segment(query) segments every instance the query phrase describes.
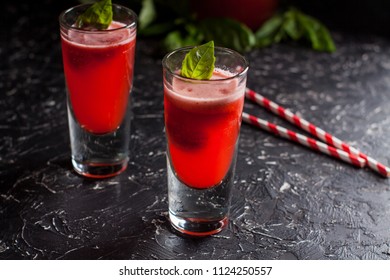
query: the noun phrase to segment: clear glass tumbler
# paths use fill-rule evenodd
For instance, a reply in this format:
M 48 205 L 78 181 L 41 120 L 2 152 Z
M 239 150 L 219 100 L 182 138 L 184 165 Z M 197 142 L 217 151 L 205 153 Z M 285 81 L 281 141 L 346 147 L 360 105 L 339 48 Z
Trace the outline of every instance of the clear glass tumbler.
M 137 16 L 133 11 L 125 7 L 113 4 L 113 20 L 108 29 L 102 30 L 78 28 L 75 24 L 78 16 L 86 10 L 91 4 L 84 4 L 69 9 L 61 13 L 59 17 L 63 62 L 67 93 L 68 116 L 71 147 L 71 156 L 73 167 L 78 173 L 88 177 L 97 178 L 103 178 L 116 175 L 126 169 L 128 162 L 128 155 L 130 136 L 130 122 L 131 116 L 130 103 L 130 94 L 132 87 L 136 37 L 136 28 Z
M 169 218 L 174 228 L 183 233 L 194 236 L 206 236 L 220 232 L 227 224 L 234 177 L 238 141 L 245 93 L 248 62 L 243 56 L 232 50 L 219 47 L 215 47 L 215 69 L 211 80 L 195 80 L 180 76 L 182 61 L 192 47 L 188 47 L 173 51 L 165 56 L 163 60 L 164 107 L 165 126 L 167 143 L 167 170 L 168 184 Z

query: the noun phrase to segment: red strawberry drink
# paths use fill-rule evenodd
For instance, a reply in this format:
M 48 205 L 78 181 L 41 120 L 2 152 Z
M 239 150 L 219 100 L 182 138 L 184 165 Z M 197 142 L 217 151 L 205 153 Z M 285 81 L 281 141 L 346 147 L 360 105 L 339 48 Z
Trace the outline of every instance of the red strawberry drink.
M 63 61 L 68 100 L 68 111 L 73 167 L 79 173 L 88 177 L 100 178 L 112 176 L 121 172 L 127 167 L 128 157 L 128 146 L 130 134 L 130 94 L 132 86 L 136 35 L 136 16 L 131 10 L 119 5 L 112 5 L 113 18 L 105 29 L 99 29 L 89 26 L 78 26 L 77 21 L 91 5 L 87 4 L 74 7 L 62 13 L 60 17 L 61 35 Z
M 70 102 L 75 117 L 81 127 L 94 134 L 103 134 L 115 131 L 121 125 L 127 108 L 130 90 L 132 85 L 135 45 L 135 34 L 131 29 L 125 28 L 125 25 L 119 22 L 112 22 L 103 36 L 102 31 L 94 32 L 83 32 L 79 30 L 69 30 L 67 36 L 62 36 L 62 47 L 64 67 L 66 82 L 69 94 Z
M 240 128 L 242 108 L 243 108 L 245 85 L 238 86 L 238 79 L 229 79 L 233 74 L 220 70 L 215 70 L 211 79 L 215 82 L 203 81 L 190 82 L 177 78 L 173 78 L 172 89 L 164 87 L 165 120 L 168 146 L 171 163 L 179 179 L 189 186 L 195 188 L 209 188 L 219 184 L 225 176 L 231 165 Z M 216 82 L 219 79 L 225 79 L 224 81 Z
M 169 211 L 171 222 L 175 228 L 184 233 L 192 235 L 208 235 L 219 232 L 226 225 L 230 199 L 230 193 L 233 182 L 237 142 L 239 135 L 246 83 L 247 63 L 245 59 L 237 53 L 223 48 L 215 48 L 215 55 L 217 59 L 212 76 L 209 80 L 197 80 L 181 77 L 178 69 L 180 60 L 188 49 L 181 49 L 167 55 L 163 60 L 164 72 L 164 109 L 167 146 Z

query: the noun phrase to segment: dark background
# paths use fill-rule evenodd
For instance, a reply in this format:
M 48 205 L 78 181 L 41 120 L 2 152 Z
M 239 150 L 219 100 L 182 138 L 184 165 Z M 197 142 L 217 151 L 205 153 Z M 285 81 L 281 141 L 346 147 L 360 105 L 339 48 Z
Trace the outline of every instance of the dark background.
M 294 5 L 304 12 L 316 17 L 322 21 L 332 30 L 346 31 L 352 33 L 362 33 L 377 34 L 386 36 L 390 36 L 390 1 L 384 0 L 362 0 L 358 1 L 350 0 L 330 0 L 324 1 L 316 0 L 312 1 L 300 0 L 280 0 L 280 9 Z M 1 33 L 4 33 L 5 27 L 13 25 L 11 19 L 21 18 L 21 16 L 33 13 L 42 14 L 42 10 L 53 19 L 58 17 L 59 12 L 80 2 L 77 1 L 66 1 L 46 0 L 36 1 L 31 5 L 30 1 L 26 0 L 15 1 L 5 0 L 2 3 L 4 12 L 1 21 L 2 29 Z M 138 11 L 138 5 L 132 7 L 128 4 L 133 1 L 119 0 L 115 3 L 122 3 Z M 56 21 L 50 21 L 51 24 Z
M 315 0 L 311 1 L 301 0 L 282 0 L 282 5 L 287 6 L 291 4 L 301 9 L 305 12 L 321 20 L 332 30 L 337 30 L 352 33 L 358 33 L 377 34 L 386 36 L 390 36 L 390 1 L 384 0 L 362 0 L 358 1 L 348 0 L 329 0 L 325 1 Z
M 173 231 L 167 219 L 167 192 L 161 70 L 161 56 L 150 56 L 157 41 L 138 38 L 133 93 L 133 114 L 129 168 L 119 176 L 105 180 L 89 180 L 75 174 L 70 163 L 70 150 L 58 21 L 60 11 L 75 5 L 76 1 L 8 1 L 3 1 L 0 22 L 0 259 L 375 259 L 390 260 L 390 181 L 366 169 L 359 169 L 243 124 L 240 136 L 236 177 L 229 224 L 221 234 L 203 239 L 184 238 Z M 248 86 L 351 143 L 386 164 L 390 165 L 390 52 L 388 6 L 387 1 L 293 1 L 305 12 L 319 18 L 329 27 L 335 39 L 337 51 L 331 54 L 316 52 L 298 44 L 280 44 L 246 53 L 251 65 L 248 77 Z M 287 127 L 292 127 L 247 100 L 244 110 Z

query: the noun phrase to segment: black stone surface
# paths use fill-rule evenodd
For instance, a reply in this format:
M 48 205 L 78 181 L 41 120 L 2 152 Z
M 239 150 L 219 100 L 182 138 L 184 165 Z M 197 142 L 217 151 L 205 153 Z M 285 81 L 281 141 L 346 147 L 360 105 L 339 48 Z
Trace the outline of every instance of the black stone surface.
M 221 234 L 201 239 L 191 239 L 176 234 L 171 228 L 167 219 L 167 198 L 161 57 L 153 57 L 155 42 L 138 40 L 133 95 L 133 119 L 131 140 L 131 160 L 127 170 L 119 176 L 104 180 L 91 180 L 80 177 L 71 168 L 64 86 L 57 16 L 69 3 L 56 3 L 46 0 L 38 7 L 28 4 L 6 4 L 4 16 L 1 20 L 0 67 L 0 259 L 390 259 L 390 181 L 367 169 L 360 169 L 243 124 L 240 138 L 236 177 L 229 225 Z M 318 53 L 296 44 L 283 44 L 245 54 L 251 63 L 248 86 L 336 135 L 390 166 L 390 39 L 383 37 L 334 32 L 338 51 L 332 54 Z M 244 110 L 290 128 L 294 128 L 247 100 Z

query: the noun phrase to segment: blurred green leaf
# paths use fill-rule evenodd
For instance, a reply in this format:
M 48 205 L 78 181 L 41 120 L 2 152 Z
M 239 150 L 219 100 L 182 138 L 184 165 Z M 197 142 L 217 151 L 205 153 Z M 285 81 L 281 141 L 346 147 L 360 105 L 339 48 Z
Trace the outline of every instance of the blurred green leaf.
M 169 33 L 168 33 L 163 42 L 164 48 L 168 50 L 168 51 L 183 47 L 184 42 L 183 44 L 184 39 L 182 36 L 180 31 L 176 30 Z
M 321 51 L 324 50 L 329 52 L 333 52 L 336 51 L 336 47 L 334 42 L 332 38 L 328 29 L 323 25 L 322 24 L 320 31 L 321 37 L 323 41 L 323 48 L 319 50 Z
M 307 15 L 295 8 L 290 8 L 290 9 L 281 14 L 277 14 L 263 24 L 261 28 L 255 33 L 256 39 L 256 47 L 265 47 L 274 43 L 278 43 L 283 40 L 291 39 L 297 41 L 304 39 L 310 42 L 313 49 L 319 51 L 334 52 L 336 48 L 332 38 L 327 28 L 319 21 L 314 18 Z
M 178 30 L 174 30 L 167 34 L 163 41 L 163 45 L 166 50 L 169 51 L 186 46 L 192 46 L 199 45 L 202 41 L 202 37 L 200 34 L 196 35 L 195 33 L 181 32 Z M 191 27 L 187 26 L 187 29 L 190 29 L 194 27 Z M 195 30 L 192 31 L 195 32 Z
M 311 44 L 313 49 L 318 51 L 335 52 L 336 48 L 332 38 L 328 30 L 321 22 L 314 18 L 309 16 L 302 13 L 298 13 L 298 21 L 303 31 L 303 35 Z
M 275 39 L 275 38 L 280 31 L 281 33 L 281 28 L 283 23 L 283 19 L 282 15 L 278 14 L 277 14 L 269 20 L 265 22 L 262 26 L 255 34 L 256 42 L 256 46 L 259 47 L 265 47 L 270 45 L 274 43 L 277 39 Z
M 255 45 L 256 41 L 255 35 L 253 33 L 247 26 L 237 21 L 227 18 L 211 18 L 200 21 L 199 25 L 205 41 L 209 41 L 214 40 L 216 45 L 234 49 L 240 52 L 250 51 Z
M 139 19 L 139 24 L 140 30 L 142 30 L 149 26 L 156 18 L 156 12 L 153 0 L 143 0 L 142 3 L 142 7 L 140 11 L 138 21 Z
M 296 9 L 290 9 L 285 13 L 284 18 L 283 26 L 282 27 L 286 34 L 292 38 L 294 40 L 298 40 L 302 35 L 302 31 L 299 25 L 299 23 L 297 17 L 299 16 Z

